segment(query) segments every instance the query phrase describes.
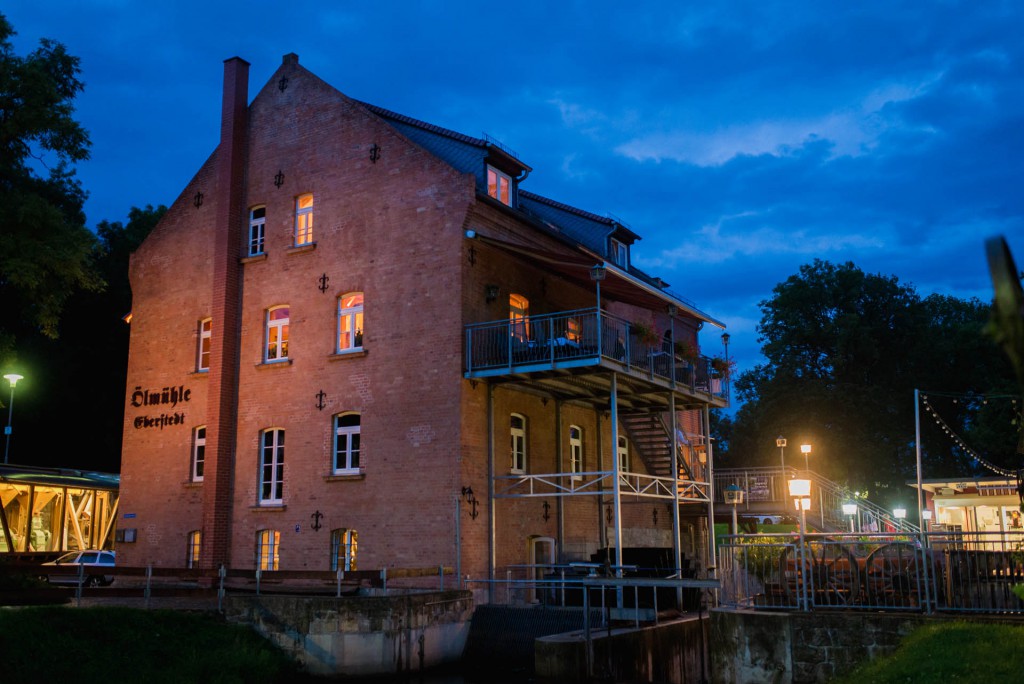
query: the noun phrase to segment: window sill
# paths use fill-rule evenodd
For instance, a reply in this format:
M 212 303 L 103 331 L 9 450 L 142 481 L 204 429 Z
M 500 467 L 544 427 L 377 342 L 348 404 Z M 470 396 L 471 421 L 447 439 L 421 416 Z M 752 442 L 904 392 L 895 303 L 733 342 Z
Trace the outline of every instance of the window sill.
M 189 376 L 195 378 L 205 378 L 209 376 L 209 369 L 203 369 L 199 370 L 195 370 L 189 373 Z
M 268 504 L 266 505 L 260 505 L 250 506 L 250 510 L 254 511 L 277 512 L 284 512 L 287 507 L 285 504 Z
M 268 256 L 266 252 L 264 252 L 259 254 L 243 257 L 239 260 L 241 264 L 247 264 L 254 263 L 267 260 Z
M 355 481 L 360 481 L 365 480 L 366 476 L 364 472 L 354 472 L 350 473 L 341 473 L 324 476 L 324 482 L 330 482 Z
M 293 254 L 298 254 L 310 252 L 314 251 L 316 247 L 317 242 L 312 242 L 306 244 L 293 246 L 286 249 L 286 254 L 292 255 Z
M 366 349 L 361 348 L 359 349 L 355 349 L 348 351 L 336 352 L 329 355 L 328 360 L 333 361 L 356 358 L 360 358 L 366 356 L 368 352 Z
M 188 480 L 183 483 L 184 487 L 189 489 L 194 488 L 201 488 L 203 484 L 203 480 Z
M 255 365 L 256 369 L 263 369 L 275 367 L 287 367 L 292 365 L 293 361 L 290 357 L 286 359 L 262 362 Z

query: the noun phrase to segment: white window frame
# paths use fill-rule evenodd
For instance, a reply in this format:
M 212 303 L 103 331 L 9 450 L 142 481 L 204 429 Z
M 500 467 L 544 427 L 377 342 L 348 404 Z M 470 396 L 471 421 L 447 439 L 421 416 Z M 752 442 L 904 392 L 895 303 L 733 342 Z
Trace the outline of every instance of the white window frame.
M 195 530 L 188 533 L 187 545 L 186 568 L 191 569 L 198 568 L 201 548 L 201 531 Z
M 296 197 L 295 205 L 295 219 L 294 242 L 294 246 L 301 246 L 313 243 L 313 219 L 314 197 L 312 193 L 307 193 Z M 308 200 L 308 206 L 304 206 L 307 200 Z
M 510 417 L 510 473 L 521 474 L 526 473 L 527 463 L 527 422 L 526 417 L 521 414 L 513 413 Z
M 265 253 L 265 237 L 266 207 L 263 205 L 250 208 L 249 216 L 248 256 L 257 256 Z
M 199 321 L 198 328 L 197 372 L 208 372 L 210 367 L 210 360 L 212 340 L 212 318 L 206 318 Z
M 570 425 L 568 430 L 569 438 L 569 468 L 572 480 L 581 480 L 582 476 L 584 461 L 583 432 L 579 426 L 575 425 Z
M 609 238 L 610 243 L 609 256 L 610 260 L 618 266 L 622 268 L 628 268 L 629 262 L 629 250 L 628 245 L 614 238 Z
M 190 474 L 192 482 L 200 482 L 204 481 L 205 460 L 206 434 L 206 425 L 194 427 L 193 432 Z
M 338 318 L 337 353 L 343 353 L 362 350 L 364 330 L 364 294 L 360 292 L 350 292 L 338 297 Z M 345 305 L 346 301 L 358 297 L 358 302 Z
M 511 176 L 502 172 L 487 164 L 487 195 L 508 206 L 512 206 L 513 182 Z
M 290 316 L 289 305 L 271 307 L 266 313 L 266 324 L 264 352 L 264 362 L 269 363 L 284 361 L 288 359 L 288 340 Z M 283 311 L 284 316 L 279 315 Z
M 260 435 L 259 482 L 259 501 L 260 505 L 274 506 L 283 504 L 284 462 L 285 430 L 281 428 L 269 428 L 262 431 Z
M 359 474 L 361 465 L 361 414 L 354 412 L 348 412 L 335 415 L 333 421 L 334 428 L 333 455 L 333 474 Z M 354 425 L 341 425 L 342 419 L 354 417 L 358 422 Z M 344 446 L 338 445 L 344 437 Z
M 357 571 L 358 532 L 353 529 L 339 528 L 331 531 L 331 571 L 336 571 L 340 569 L 344 571 Z
M 279 563 L 280 532 L 272 529 L 263 529 L 257 531 L 256 535 L 255 558 L 255 568 L 262 571 L 278 571 Z
M 620 434 L 618 437 L 618 443 L 617 450 L 619 470 L 625 472 L 630 472 L 630 459 L 628 438 L 625 436 Z

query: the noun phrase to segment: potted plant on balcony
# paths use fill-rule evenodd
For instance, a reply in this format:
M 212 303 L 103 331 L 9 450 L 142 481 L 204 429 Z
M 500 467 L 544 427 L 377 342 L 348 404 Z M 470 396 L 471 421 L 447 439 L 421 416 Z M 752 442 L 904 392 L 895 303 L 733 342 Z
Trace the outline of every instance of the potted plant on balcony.
M 649 346 L 653 346 L 658 344 L 659 338 L 656 332 L 650 324 L 642 321 L 635 321 L 630 324 L 630 333 L 640 342 Z
M 715 357 L 711 359 L 712 377 L 728 379 L 735 370 L 736 366 L 735 360 L 729 359 L 722 357 Z
M 687 340 L 679 340 L 674 343 L 674 351 L 679 360 L 684 361 L 689 364 L 694 365 L 700 357 L 699 350 L 694 344 Z

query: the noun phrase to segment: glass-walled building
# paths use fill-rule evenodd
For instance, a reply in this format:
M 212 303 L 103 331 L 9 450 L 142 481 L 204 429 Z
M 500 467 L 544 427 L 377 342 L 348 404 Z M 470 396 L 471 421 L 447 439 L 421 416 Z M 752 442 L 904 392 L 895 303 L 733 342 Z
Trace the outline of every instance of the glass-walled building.
M 1 465 L 0 473 L 0 553 L 49 553 L 83 549 L 108 549 L 113 547 L 119 484 L 119 475 L 67 469 L 38 468 L 16 465 Z

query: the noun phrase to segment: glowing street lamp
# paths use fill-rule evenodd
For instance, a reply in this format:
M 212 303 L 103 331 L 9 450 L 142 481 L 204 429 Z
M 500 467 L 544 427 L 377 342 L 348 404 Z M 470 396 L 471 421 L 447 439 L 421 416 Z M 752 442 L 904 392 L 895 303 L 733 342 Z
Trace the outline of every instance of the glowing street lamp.
M 805 460 L 805 471 L 809 471 L 808 461 L 808 457 L 812 450 L 812 444 L 802 444 L 800 448 L 804 456 Z
M 8 463 L 9 454 L 12 431 L 12 425 L 13 409 L 15 389 L 17 382 L 25 377 L 15 373 L 9 373 L 2 376 L 10 382 L 10 396 L 8 421 L 5 428 L 6 442 L 5 448 L 4 463 Z
M 902 526 L 902 522 L 906 517 L 907 512 L 905 508 L 899 507 L 894 509 L 893 510 L 893 515 L 897 522 L 897 532 L 901 531 Z
M 849 517 L 850 521 L 850 533 L 855 532 L 854 519 L 857 514 L 858 508 L 857 503 L 844 503 L 842 506 L 843 513 Z
M 806 524 L 806 512 L 810 507 L 810 497 L 811 483 L 809 479 L 794 478 L 788 481 L 789 494 L 794 500 L 795 507 L 800 511 L 799 528 L 799 541 L 801 557 L 801 576 L 803 580 L 801 584 L 801 595 L 804 609 L 807 609 L 807 601 L 803 594 L 806 589 L 807 580 L 805 559 L 806 555 L 804 540 Z

